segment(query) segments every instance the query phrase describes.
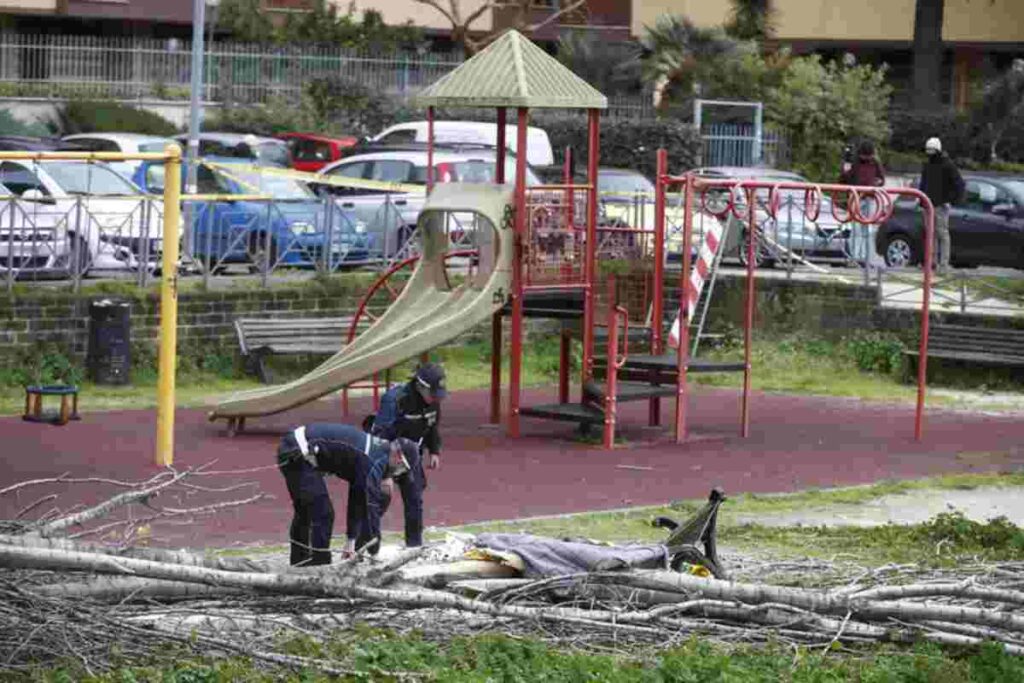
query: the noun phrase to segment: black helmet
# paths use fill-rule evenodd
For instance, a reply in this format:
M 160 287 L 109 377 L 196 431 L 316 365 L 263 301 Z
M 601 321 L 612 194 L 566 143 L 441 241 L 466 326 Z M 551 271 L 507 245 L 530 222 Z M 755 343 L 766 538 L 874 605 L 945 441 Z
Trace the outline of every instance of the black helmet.
M 421 388 L 428 390 L 431 395 L 436 399 L 444 399 L 447 395 L 447 391 L 445 385 L 445 374 L 443 369 L 440 365 L 433 363 L 427 363 L 418 367 L 414 376 L 414 381 L 418 383 Z

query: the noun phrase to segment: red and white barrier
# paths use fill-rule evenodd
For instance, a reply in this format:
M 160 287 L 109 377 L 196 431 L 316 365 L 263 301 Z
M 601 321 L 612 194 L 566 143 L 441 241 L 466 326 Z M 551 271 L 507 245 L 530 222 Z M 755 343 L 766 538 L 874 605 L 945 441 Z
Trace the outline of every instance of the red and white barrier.
M 721 246 L 723 229 L 721 221 L 712 216 L 704 214 L 698 214 L 704 224 L 703 237 L 694 262 L 691 267 L 688 311 L 692 313 L 695 309 L 704 285 L 715 265 L 717 252 Z M 678 312 L 669 334 L 668 343 L 671 348 L 677 349 L 679 345 L 680 325 L 680 319 Z

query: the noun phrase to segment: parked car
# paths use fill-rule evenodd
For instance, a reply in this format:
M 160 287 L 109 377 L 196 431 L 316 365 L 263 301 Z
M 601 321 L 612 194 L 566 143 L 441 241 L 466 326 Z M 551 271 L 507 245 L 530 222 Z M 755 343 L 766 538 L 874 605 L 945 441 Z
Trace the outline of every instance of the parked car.
M 436 143 L 468 143 L 484 145 L 491 148 L 497 147 L 497 123 L 462 121 L 434 121 L 434 139 Z M 428 121 L 416 121 L 393 125 L 370 139 L 370 142 L 391 145 L 416 142 L 427 143 Z M 548 135 L 544 130 L 536 127 L 527 127 L 527 162 L 533 166 L 551 166 L 554 162 L 554 155 Z M 506 143 L 514 153 L 517 148 L 517 125 L 506 125 Z
M 214 158 L 204 160 L 223 165 L 224 169 L 201 165 L 196 174 L 199 195 L 238 196 L 239 199 L 220 198 L 194 201 L 190 227 L 191 258 L 210 265 L 216 273 L 231 264 L 247 264 L 252 271 L 260 271 L 265 265 L 312 266 L 323 262 L 325 249 L 330 242 L 329 266 L 365 264 L 374 260 L 378 247 L 352 212 L 318 199 L 305 184 L 290 178 L 254 172 L 236 158 Z M 155 193 L 164 191 L 165 172 L 162 162 L 147 162 L 137 171 L 136 180 L 144 190 Z M 268 195 L 272 200 L 253 200 L 252 195 Z
M 135 269 L 141 267 L 156 267 L 160 260 L 162 227 L 160 202 L 148 197 L 134 184 L 101 162 L 2 160 L 0 164 L 0 182 L 8 192 L 8 209 L 22 221 L 22 229 L 10 230 L 6 224 L 0 225 L 0 240 L 15 241 L 25 227 L 40 228 L 33 234 L 31 247 L 22 236 L 22 250 L 36 255 L 25 267 L 40 272 L 79 272 L 83 275 L 92 269 Z
M 427 172 L 427 155 L 425 151 L 390 151 L 352 156 L 321 169 L 320 176 L 376 181 L 422 187 L 424 191 L 409 192 L 325 185 L 313 185 L 318 193 L 333 195 L 343 209 L 353 210 L 370 232 L 377 236 L 377 243 L 385 245 L 385 256 L 393 256 L 402 246 L 414 228 L 420 211 L 424 203 Z M 495 176 L 495 154 L 489 151 L 462 153 L 440 150 L 434 154 L 434 178 L 436 182 L 468 182 L 493 183 Z M 510 157 L 506 159 L 506 178 L 514 179 L 515 159 Z M 527 185 L 540 185 L 540 180 L 532 170 L 527 169 Z
M 214 157 L 246 160 L 252 164 L 290 168 L 293 162 L 287 143 L 282 140 L 248 134 L 204 132 L 199 134 L 199 156 L 204 157 Z M 175 138 L 182 146 L 183 150 L 187 148 L 188 134 L 182 134 Z
M 756 242 L 755 265 L 769 267 L 779 260 L 786 261 L 789 251 L 794 256 L 811 260 L 824 259 L 844 262 L 851 258 L 851 236 L 854 228 L 837 220 L 833 212 L 831 199 L 827 196 L 821 197 L 819 213 L 813 221 L 805 214 L 805 193 L 800 190 L 782 190 L 781 205 L 774 219 L 770 217 L 767 208 L 767 191 L 761 192 L 755 214 L 762 238 Z M 702 178 L 776 182 L 783 183 L 807 183 L 807 179 L 795 173 L 775 169 L 758 167 L 707 167 L 695 169 L 694 173 Z M 726 219 L 726 236 L 723 245 L 723 258 L 737 259 L 744 266 L 747 261 L 747 224 L 731 213 Z M 717 212 L 721 210 L 727 190 L 709 190 L 707 206 Z M 741 216 L 746 213 L 745 195 L 737 198 L 737 210 Z
M 951 242 L 951 264 L 957 267 L 996 266 L 1024 269 L 1024 177 L 964 172 L 965 196 L 950 209 L 949 222 Z M 923 223 L 921 210 L 916 201 L 897 201 L 892 217 L 879 228 L 874 248 L 889 267 L 902 267 L 920 264 L 923 260 Z
M 131 133 L 86 133 L 65 136 L 62 141 L 85 151 L 96 152 L 145 153 L 163 152 L 168 144 L 177 142 L 171 138 Z M 128 160 L 126 161 L 107 161 L 110 167 L 130 179 L 142 162 L 138 160 Z
M 296 170 L 307 172 L 316 172 L 332 162 L 339 160 L 359 142 L 358 138 L 350 136 L 336 138 L 307 133 L 290 132 L 277 135 L 277 138 L 285 141 L 289 148 L 292 159 L 292 167 Z
M 62 150 L 75 151 L 88 151 L 74 143 L 62 141 L 61 139 L 52 137 L 39 137 L 8 135 L 2 135 L 0 139 L 0 151 L 36 151 L 41 152 Z

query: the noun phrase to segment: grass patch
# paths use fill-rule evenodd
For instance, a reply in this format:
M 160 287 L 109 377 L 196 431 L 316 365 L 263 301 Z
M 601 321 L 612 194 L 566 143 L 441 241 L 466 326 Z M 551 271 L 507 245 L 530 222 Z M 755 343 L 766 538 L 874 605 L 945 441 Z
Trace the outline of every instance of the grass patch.
M 947 682 L 996 683 L 1024 678 L 1024 659 L 1008 655 L 992 644 L 966 651 L 929 645 L 903 649 L 887 646 L 868 647 L 840 653 L 776 644 L 760 647 L 742 645 L 727 647 L 691 639 L 680 645 L 660 652 L 644 647 L 612 647 L 607 655 L 557 648 L 534 639 L 497 635 L 460 637 L 437 643 L 421 634 L 398 636 L 388 631 L 358 628 L 322 645 L 305 637 L 285 642 L 286 650 L 293 654 L 323 658 L 355 671 L 368 680 L 393 680 L 380 671 L 414 672 L 425 680 L 455 682 L 486 681 L 534 681 L 552 683 L 585 681 L 627 683 L 730 681 L 749 683 L 852 681 L 898 683 L 940 683 Z M 181 654 L 173 660 L 165 653 L 162 665 L 121 667 L 101 676 L 88 676 L 77 663 L 38 672 L 32 679 L 43 681 L 84 681 L 100 683 L 156 681 L 171 683 L 208 683 L 234 681 L 299 681 L 311 683 L 338 679 L 308 672 L 264 671 L 243 658 L 203 659 Z
M 733 519 L 798 511 L 827 510 L 836 506 L 861 504 L 885 496 L 921 490 L 965 489 L 999 486 L 1024 486 L 1024 473 L 1006 474 L 963 474 L 907 481 L 887 481 L 867 486 L 812 490 L 790 494 L 741 494 L 730 498 L 723 506 L 719 518 L 719 539 L 723 544 L 739 549 L 793 556 L 810 555 L 824 557 L 836 556 L 836 548 L 856 549 L 856 559 L 869 563 L 921 561 L 945 564 L 965 555 L 1002 559 L 1024 558 L 1024 532 L 1000 519 L 979 525 L 956 514 L 941 515 L 927 523 L 916 525 L 886 525 L 870 528 L 848 527 L 782 527 L 734 523 Z M 676 502 L 669 505 L 475 524 L 443 530 L 432 530 L 427 534 L 428 540 L 439 540 L 447 530 L 468 533 L 493 532 L 524 532 L 553 537 L 582 537 L 611 542 L 655 542 L 666 538 L 666 531 L 650 526 L 650 520 L 658 516 L 670 516 L 680 521 L 700 508 L 705 501 L 696 499 Z

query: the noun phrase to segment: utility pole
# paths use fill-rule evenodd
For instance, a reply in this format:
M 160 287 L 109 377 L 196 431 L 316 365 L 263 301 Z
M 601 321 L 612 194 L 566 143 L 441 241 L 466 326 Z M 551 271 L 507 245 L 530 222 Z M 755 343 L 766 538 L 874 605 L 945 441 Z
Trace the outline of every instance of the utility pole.
M 205 17 L 206 0 L 193 0 L 193 20 L 191 66 L 190 75 L 190 111 L 188 140 L 186 153 L 187 175 L 185 194 L 195 194 L 197 182 L 197 161 L 199 157 L 199 136 L 201 123 L 204 55 Z M 185 207 L 184 237 L 183 244 L 186 255 L 191 256 L 192 220 L 192 205 L 188 202 Z

